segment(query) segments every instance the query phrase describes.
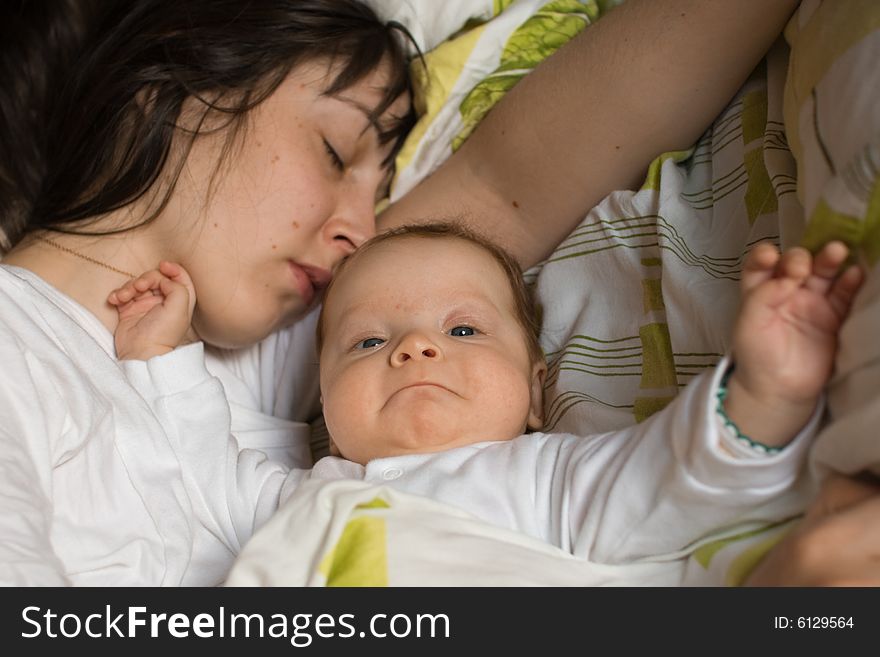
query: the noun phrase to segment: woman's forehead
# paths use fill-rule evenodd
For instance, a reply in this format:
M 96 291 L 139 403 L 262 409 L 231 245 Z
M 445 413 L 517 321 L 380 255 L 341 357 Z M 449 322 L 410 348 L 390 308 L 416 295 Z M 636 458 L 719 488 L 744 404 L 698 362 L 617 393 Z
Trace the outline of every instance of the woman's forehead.
M 387 114 L 396 114 L 399 120 L 409 109 L 410 100 L 408 91 L 403 90 L 392 98 L 388 97 L 397 85 L 391 78 L 392 66 L 387 58 L 383 59 L 378 66 L 346 84 L 340 85 L 340 79 L 345 75 L 349 62 L 342 59 L 317 58 L 299 64 L 291 72 L 290 76 L 311 87 L 319 94 L 351 103 L 363 111 L 375 115 L 382 106 L 386 106 L 383 117 Z

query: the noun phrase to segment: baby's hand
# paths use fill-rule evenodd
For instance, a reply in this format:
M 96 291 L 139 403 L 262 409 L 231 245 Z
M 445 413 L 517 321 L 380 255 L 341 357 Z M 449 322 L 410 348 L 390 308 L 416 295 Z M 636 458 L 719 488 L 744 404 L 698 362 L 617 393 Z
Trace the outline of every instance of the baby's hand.
M 773 245 L 761 244 L 754 249 L 745 263 L 742 279 L 743 302 L 733 335 L 733 355 L 736 367 L 729 383 L 725 409 L 743 433 L 768 445 L 785 444 L 804 426 L 814 410 L 818 397 L 832 373 L 839 329 L 863 280 L 862 269 L 853 265 L 838 273 L 849 253 L 843 242 L 828 243 L 814 258 L 805 248 L 791 248 L 781 255 Z
M 110 293 L 106 301 L 117 309 L 119 320 L 115 333 L 115 341 L 117 356 L 120 360 L 131 359 L 145 360 L 171 351 L 187 338 L 192 339 L 191 322 L 196 300 L 195 290 L 188 274 L 179 264 L 163 261 L 156 270 L 150 270 Z

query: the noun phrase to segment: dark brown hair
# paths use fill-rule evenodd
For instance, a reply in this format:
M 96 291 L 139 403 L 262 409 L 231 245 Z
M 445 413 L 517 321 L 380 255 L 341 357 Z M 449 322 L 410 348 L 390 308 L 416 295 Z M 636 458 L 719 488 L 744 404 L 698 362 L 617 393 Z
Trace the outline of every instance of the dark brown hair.
M 155 218 L 167 203 L 188 151 L 210 114 L 224 118 L 221 127 L 229 128 L 226 155 L 248 112 L 272 94 L 296 65 L 324 58 L 336 64 L 338 72 L 324 93 L 331 96 L 349 88 L 386 61 L 390 66 L 390 81 L 382 100 L 372 111 L 376 119 L 403 93 L 411 91 L 403 26 L 382 23 L 368 6 L 356 0 L 109 0 L 84 4 L 85 0 L 11 0 L 20 7 L 39 6 L 55 15 L 35 16 L 20 12 L 19 21 L 40 19 L 44 27 L 15 52 L 4 45 L 4 74 L 17 73 L 18 99 L 0 94 L 0 117 L 8 122 L 1 135 L 0 208 L 13 208 L 0 219 L 11 246 L 33 229 L 88 233 L 89 221 L 140 199 L 151 189 L 157 194 L 146 217 L 138 217 L 138 226 Z M 395 142 L 398 147 L 415 120 L 412 110 L 381 135 L 382 143 Z M 202 101 L 194 130 L 179 126 L 183 102 L 194 98 Z M 66 65 L 59 64 L 59 57 L 34 57 L 43 46 L 65 53 Z M 54 28 L 73 14 L 78 28 L 60 33 Z M 30 136 L 30 144 L 4 138 L 23 128 Z M 171 157 L 172 138 L 181 140 L 181 156 Z M 22 108 L 21 96 L 31 98 L 31 108 Z M 153 186 L 162 175 L 161 193 Z M 134 226 L 92 234 L 121 232 Z M 82 12 L 84 5 L 98 9 Z
M 99 0 L 4 0 L 0 7 L 0 135 L 0 225 L 16 235 L 29 211 L 28 200 L 35 197 L 44 172 L 42 157 L 46 142 L 47 107 L 65 79 L 64 71 L 77 56 L 84 42 Z M 0 254 L 5 246 L 0 238 Z
M 453 222 L 433 222 L 429 223 L 401 226 L 376 235 L 339 263 L 334 270 L 334 276 L 325 292 L 323 305 L 320 312 L 316 328 L 316 338 L 317 350 L 319 357 L 323 346 L 325 310 L 336 280 L 359 256 L 377 245 L 391 241 L 406 238 L 439 239 L 459 239 L 472 244 L 482 249 L 494 259 L 507 278 L 513 295 L 515 315 L 524 333 L 530 358 L 533 363 L 544 360 L 544 355 L 539 343 L 539 327 L 537 319 L 537 310 L 533 298 L 524 282 L 521 268 L 516 260 L 502 248 L 463 225 Z

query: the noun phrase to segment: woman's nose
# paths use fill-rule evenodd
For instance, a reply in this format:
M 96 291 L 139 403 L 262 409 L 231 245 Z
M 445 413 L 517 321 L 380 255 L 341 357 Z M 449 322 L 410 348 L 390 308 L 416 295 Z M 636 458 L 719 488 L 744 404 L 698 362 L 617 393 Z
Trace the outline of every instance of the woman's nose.
M 399 343 L 392 353 L 391 360 L 392 366 L 398 367 L 409 361 L 423 361 L 438 360 L 442 359 L 442 352 L 440 348 L 437 344 L 422 333 L 413 332 L 404 337 Z
M 329 220 L 325 223 L 323 233 L 324 239 L 335 247 L 344 256 L 352 252 L 364 242 L 376 233 L 376 221 L 374 197 L 374 191 L 366 185 L 353 185 L 341 194 L 335 211 Z

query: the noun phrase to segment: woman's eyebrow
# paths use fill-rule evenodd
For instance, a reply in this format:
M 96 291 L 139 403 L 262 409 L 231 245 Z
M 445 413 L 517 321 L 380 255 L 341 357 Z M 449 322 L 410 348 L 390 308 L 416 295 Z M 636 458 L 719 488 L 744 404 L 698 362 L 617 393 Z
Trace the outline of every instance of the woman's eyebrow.
M 377 137 L 381 137 L 385 132 L 375 114 L 375 111 L 357 100 L 341 95 L 334 95 L 333 97 L 355 108 L 365 116 L 368 122 L 368 125 L 361 134 L 363 134 L 370 126 L 377 132 Z

